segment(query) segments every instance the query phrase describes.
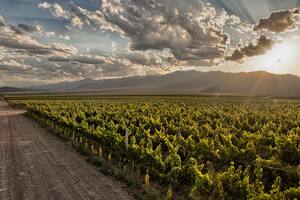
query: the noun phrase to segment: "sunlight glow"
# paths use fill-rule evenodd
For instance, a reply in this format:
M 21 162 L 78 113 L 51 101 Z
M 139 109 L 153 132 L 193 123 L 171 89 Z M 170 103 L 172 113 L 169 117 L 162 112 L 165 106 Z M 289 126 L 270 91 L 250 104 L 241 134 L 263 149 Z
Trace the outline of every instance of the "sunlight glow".
M 298 47 L 297 49 L 297 44 L 296 44 L 291 41 L 287 42 L 285 42 L 276 44 L 271 50 L 264 55 L 259 57 L 258 60 L 257 65 L 263 70 L 270 71 L 268 72 L 275 73 L 286 73 L 290 71 L 291 70 L 290 68 L 296 64 L 297 56 L 296 52 L 300 49 Z

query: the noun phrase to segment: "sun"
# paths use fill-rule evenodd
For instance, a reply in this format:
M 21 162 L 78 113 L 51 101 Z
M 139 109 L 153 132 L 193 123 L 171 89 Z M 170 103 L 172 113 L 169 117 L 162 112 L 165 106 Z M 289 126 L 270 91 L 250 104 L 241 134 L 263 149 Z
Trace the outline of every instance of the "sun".
M 289 71 L 289 67 L 294 66 L 297 58 L 297 44 L 296 44 L 291 41 L 287 42 L 283 42 L 275 44 L 272 49 L 268 51 L 265 55 L 259 57 L 257 63 L 261 69 L 272 73 L 286 73 Z

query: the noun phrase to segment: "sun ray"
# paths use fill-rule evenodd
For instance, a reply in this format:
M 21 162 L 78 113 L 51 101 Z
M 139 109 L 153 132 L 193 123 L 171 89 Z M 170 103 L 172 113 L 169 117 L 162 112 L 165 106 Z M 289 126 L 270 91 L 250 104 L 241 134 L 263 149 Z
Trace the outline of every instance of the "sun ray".
M 250 96 L 256 93 L 258 89 L 258 87 L 259 89 L 261 85 L 265 78 L 265 73 L 261 73 L 259 76 L 258 80 L 256 80 L 258 81 L 254 83 L 252 88 L 251 89 L 249 96 L 250 94 Z
M 291 68 L 295 65 L 297 57 L 296 53 L 298 50 L 298 43 L 294 41 L 284 41 L 286 42 L 279 43 L 274 46 L 271 50 L 264 55 L 258 57 L 253 59 L 253 64 L 257 65 L 257 69 L 262 69 L 272 73 L 283 73 L 293 69 Z
M 249 21 L 254 24 L 256 23 L 256 21 L 247 7 L 242 1 L 237 1 L 238 6 L 241 10 L 244 15 L 245 16 L 246 16 Z

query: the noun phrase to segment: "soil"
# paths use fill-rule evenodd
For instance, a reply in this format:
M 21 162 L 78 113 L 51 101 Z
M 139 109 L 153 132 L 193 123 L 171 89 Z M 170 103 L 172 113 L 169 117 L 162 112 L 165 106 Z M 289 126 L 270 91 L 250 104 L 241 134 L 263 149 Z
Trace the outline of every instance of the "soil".
M 121 200 L 134 199 L 126 190 L 126 187 L 112 178 L 104 175 L 94 166 L 88 163 L 85 158 L 79 154 L 67 143 L 55 136 L 48 133 L 35 122 L 23 115 L 25 111 L 15 109 L 10 107 L 6 102 L 0 100 L 0 200 L 44 200 L 48 199 L 59 200 L 81 200 L 85 199 L 106 200 Z

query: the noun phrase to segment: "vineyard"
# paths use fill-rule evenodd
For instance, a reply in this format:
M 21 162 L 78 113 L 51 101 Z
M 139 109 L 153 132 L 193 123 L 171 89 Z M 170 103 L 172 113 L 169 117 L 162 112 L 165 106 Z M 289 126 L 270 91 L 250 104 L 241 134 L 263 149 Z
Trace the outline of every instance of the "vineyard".
M 165 199 L 300 199 L 300 103 L 296 100 L 256 100 L 250 101 L 234 100 L 227 98 L 214 100 L 209 98 L 185 97 L 165 97 L 129 98 L 105 97 L 92 100 L 88 99 L 46 98 L 12 98 L 6 99 L 14 106 L 28 110 L 32 114 L 36 116 L 48 126 L 57 129 L 75 143 L 81 144 L 94 155 L 115 163 L 129 172 L 139 171 L 144 180 L 144 184 L 150 187 L 154 184 L 165 188 Z

